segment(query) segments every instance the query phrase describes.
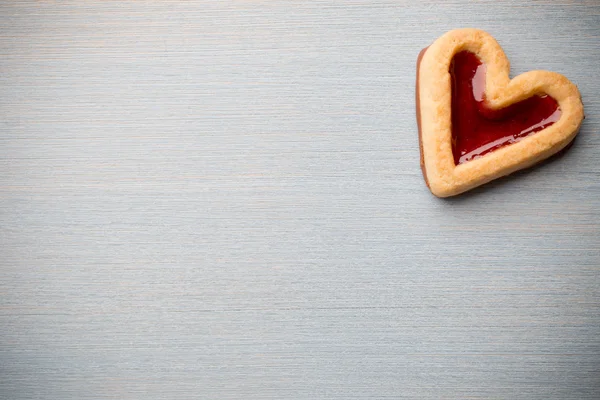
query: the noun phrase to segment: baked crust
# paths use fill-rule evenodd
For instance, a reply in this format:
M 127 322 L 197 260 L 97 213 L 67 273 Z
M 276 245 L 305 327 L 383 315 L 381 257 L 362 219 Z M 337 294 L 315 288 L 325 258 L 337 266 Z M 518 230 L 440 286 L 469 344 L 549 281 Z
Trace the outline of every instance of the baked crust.
M 555 154 L 567 146 L 577 135 L 584 117 L 583 106 L 578 88 L 561 74 L 538 70 L 524 73 L 510 80 L 509 76 L 510 64 L 502 49 L 493 37 L 484 31 L 473 29 L 459 29 L 448 32 L 439 38 L 421 54 L 417 72 L 417 118 L 419 126 L 421 161 L 424 178 L 432 193 L 440 198 L 456 195 L 498 178 L 533 165 Z M 452 96 L 450 64 L 455 54 L 465 50 L 474 53 L 486 66 L 485 92 L 487 104 L 494 109 L 502 108 L 533 96 L 547 94 L 556 100 L 561 111 L 561 118 L 550 126 L 515 143 L 502 147 L 471 161 L 455 165 L 452 149 L 452 113 L 451 108 Z

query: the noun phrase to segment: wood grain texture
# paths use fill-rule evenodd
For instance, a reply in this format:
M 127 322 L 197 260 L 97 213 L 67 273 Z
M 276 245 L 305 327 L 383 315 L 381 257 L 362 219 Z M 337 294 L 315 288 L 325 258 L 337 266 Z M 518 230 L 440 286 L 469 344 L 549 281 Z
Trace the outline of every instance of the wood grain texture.
M 500 399 L 598 399 L 600 391 L 600 125 L 600 82 L 596 76 L 600 59 L 600 7 L 598 1 L 262 1 L 89 1 L 67 2 L 2 2 L 0 11 L 0 398 L 9 399 Z M 419 50 L 448 29 L 465 26 L 483 28 L 495 36 L 511 59 L 514 74 L 537 68 L 561 72 L 581 87 L 587 118 L 573 148 L 561 158 L 449 201 L 431 197 L 421 178 L 414 109 L 415 60 Z

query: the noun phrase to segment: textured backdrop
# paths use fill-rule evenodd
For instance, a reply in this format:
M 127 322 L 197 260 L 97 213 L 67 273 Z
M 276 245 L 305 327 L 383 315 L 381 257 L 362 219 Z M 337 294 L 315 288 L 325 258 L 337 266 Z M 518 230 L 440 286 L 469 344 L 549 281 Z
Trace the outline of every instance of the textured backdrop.
M 87 1 L 0 3 L 0 398 L 5 399 L 465 399 L 599 399 L 600 395 L 600 84 L 600 3 L 596 1 L 195 1 Z M 421 178 L 414 110 L 415 61 L 419 50 L 449 29 L 474 26 L 493 33 L 511 59 L 514 75 L 533 68 L 560 71 L 581 87 L 587 118 L 573 148 L 561 158 L 451 200 L 433 198 Z

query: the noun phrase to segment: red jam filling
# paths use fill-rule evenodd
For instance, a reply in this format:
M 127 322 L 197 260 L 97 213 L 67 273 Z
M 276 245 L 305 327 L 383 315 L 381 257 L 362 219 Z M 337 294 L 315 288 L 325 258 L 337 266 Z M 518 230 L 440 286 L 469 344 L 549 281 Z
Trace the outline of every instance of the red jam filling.
M 485 103 L 485 81 L 486 67 L 473 52 L 461 51 L 454 56 L 450 69 L 452 80 L 452 139 L 454 160 L 456 165 L 461 164 L 480 157 L 499 148 L 516 142 L 551 125 L 560 119 L 561 112 L 557 103 L 552 97 L 545 95 L 537 95 L 502 109 L 492 109 Z

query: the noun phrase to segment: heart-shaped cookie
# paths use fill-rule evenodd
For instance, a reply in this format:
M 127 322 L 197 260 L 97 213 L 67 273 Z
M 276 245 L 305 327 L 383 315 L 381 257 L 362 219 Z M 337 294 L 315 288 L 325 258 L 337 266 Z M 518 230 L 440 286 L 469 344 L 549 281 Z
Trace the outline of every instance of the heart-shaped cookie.
M 459 29 L 446 33 L 421 52 L 417 65 L 417 79 L 416 100 L 421 152 L 421 165 L 426 183 L 434 195 L 441 197 L 453 196 L 546 159 L 566 147 L 577 135 L 584 116 L 580 94 L 576 86 L 561 74 L 545 71 L 531 71 L 509 79 L 510 64 L 502 49 L 492 36 L 483 31 L 474 29 Z

